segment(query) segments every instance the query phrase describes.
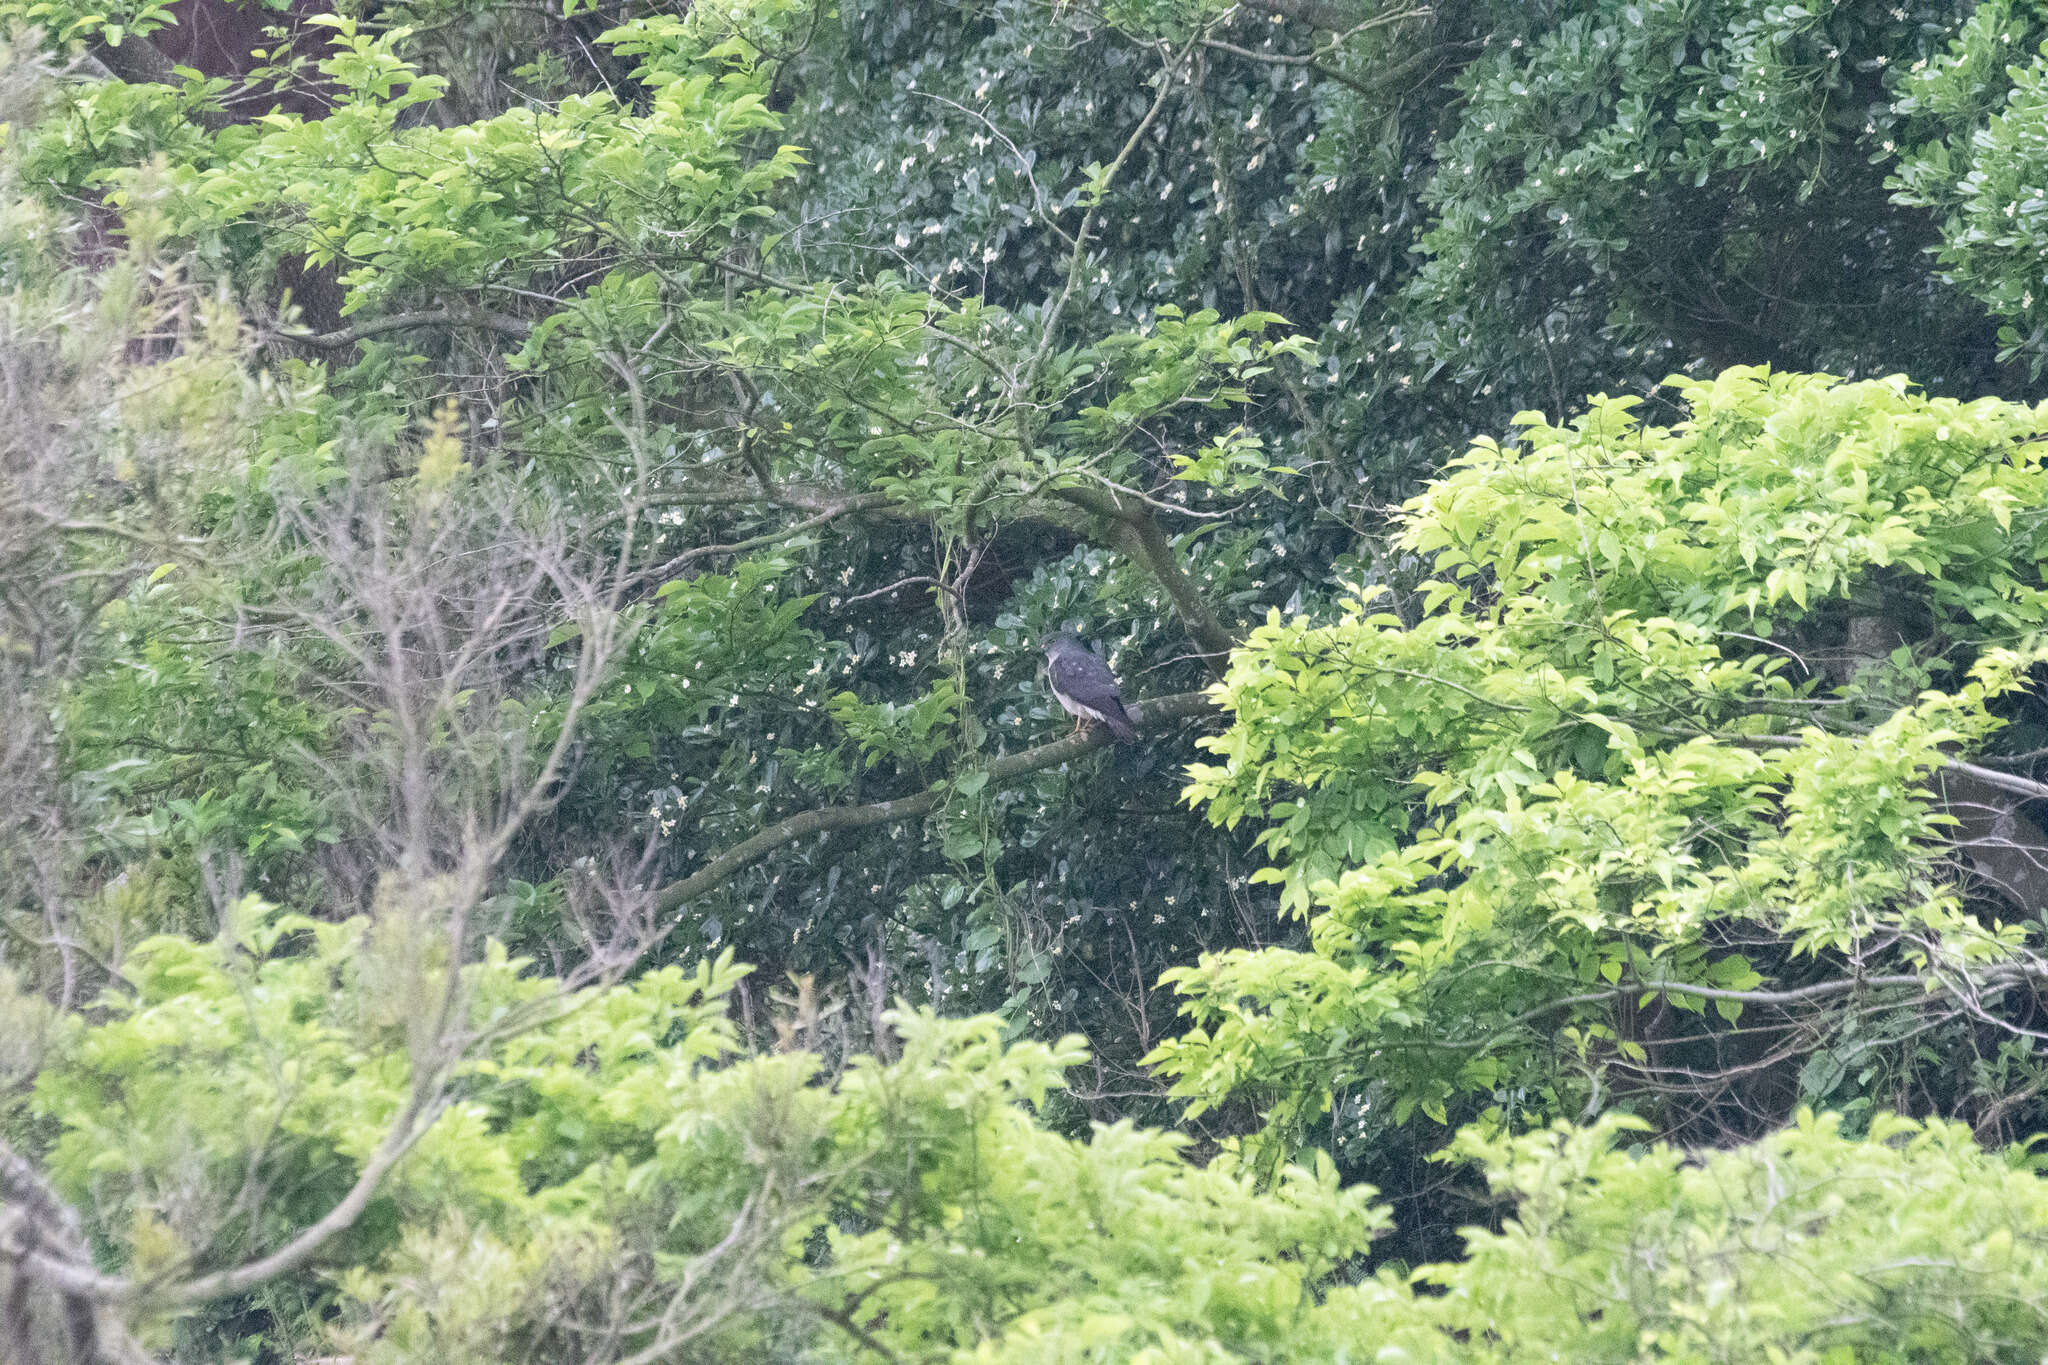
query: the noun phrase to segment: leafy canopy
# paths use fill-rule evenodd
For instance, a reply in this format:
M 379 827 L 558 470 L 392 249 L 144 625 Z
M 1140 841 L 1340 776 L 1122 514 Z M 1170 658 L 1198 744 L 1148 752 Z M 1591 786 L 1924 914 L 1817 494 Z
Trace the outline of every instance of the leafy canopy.
M 2048 502 L 2039 410 L 1996 400 L 1928 399 L 1899 379 L 1858 382 L 1737 369 L 1709 381 L 1672 381 L 1687 416 L 1668 428 L 1639 420 L 1629 399 L 1597 399 L 1566 427 L 1526 414 L 1512 446 L 1484 439 L 1405 508 L 1397 544 L 1431 564 L 1408 620 L 1361 594 L 1332 621 L 1272 618 L 1251 636 L 1214 694 L 1234 718 L 1187 789 L 1214 822 L 1257 822 L 1284 905 L 1309 919 L 1310 948 L 1223 952 L 1172 972 L 1192 1027 L 1153 1054 L 1198 1108 L 1235 1094 L 1259 1096 L 1283 1135 L 1329 1120 L 1339 1143 L 1419 1108 L 1441 1122 L 1454 1102 L 1502 1118 L 1570 1112 L 1611 1085 L 1653 1104 L 1661 1079 L 1797 1027 L 1816 1048 L 1853 1030 L 1853 1011 L 1826 1005 L 1892 989 L 1899 1003 L 2033 966 L 2040 934 L 1954 858 L 1944 784 L 2003 727 L 2043 658 L 2042 513 Z M 1697 1017 L 1661 1039 L 1635 1011 L 1652 1000 Z M 1849 1100 L 1823 1080 L 1810 1098 Z

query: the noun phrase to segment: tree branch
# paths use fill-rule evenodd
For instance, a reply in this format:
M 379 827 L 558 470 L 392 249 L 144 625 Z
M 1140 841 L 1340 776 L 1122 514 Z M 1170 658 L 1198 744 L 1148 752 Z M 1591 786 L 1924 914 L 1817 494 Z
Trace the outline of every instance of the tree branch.
M 1214 676 L 1221 677 L 1225 660 L 1237 642 L 1192 578 L 1184 570 L 1170 538 L 1143 504 L 1106 489 L 1078 486 L 1051 490 L 1051 495 L 1110 523 L 1110 539 L 1125 552 L 1143 564 L 1167 592 L 1199 648 L 1204 662 Z
M 129 84 L 153 84 L 182 89 L 185 83 L 175 70 L 175 65 L 146 37 L 129 31 L 117 46 L 100 39 L 91 40 L 87 48 L 88 55 L 112 77 Z M 234 121 L 226 112 L 218 109 L 197 108 L 190 111 L 190 117 L 208 132 L 219 132 Z
M 1309 54 L 1263 53 L 1222 40 L 1204 37 L 1202 41 L 1204 47 L 1260 63 L 1299 67 L 1342 84 L 1363 95 L 1376 96 L 1434 53 L 1430 49 L 1414 54 L 1368 81 L 1326 64 L 1324 59 L 1334 54 L 1335 43 L 1355 33 L 1382 27 L 1408 19 L 1427 18 L 1433 12 L 1427 8 L 1418 7 L 1387 13 L 1340 31 L 1331 45 Z M 1335 25 L 1313 25 L 1335 31 Z M 1252 9 L 1266 7 L 1251 3 Z
M 13 1209 L 15 1221 L 0 1217 L 0 1255 L 12 1263 L 15 1281 L 0 1312 L 0 1356 L 10 1351 L 27 1365 L 35 1359 L 26 1293 L 31 1283 L 48 1293 L 53 1291 L 26 1263 L 32 1258 L 53 1254 L 67 1263 L 90 1265 L 90 1255 L 79 1217 L 32 1165 L 0 1140 L 0 1216 Z M 60 1299 L 70 1358 L 84 1365 L 154 1365 L 153 1359 L 135 1343 L 113 1309 L 87 1296 L 54 1291 Z
M 1958 759 L 1950 759 L 1943 766 L 1944 770 L 1962 774 L 1986 785 L 2029 800 L 2048 798 L 2048 785 L 2016 774 L 2007 773 Z
M 1100 176 L 1101 196 L 1089 205 L 1074 236 L 1063 289 L 1045 313 L 1039 342 L 1025 363 L 1015 385 L 1015 394 L 1020 398 L 1031 391 L 1053 345 L 1059 325 L 1072 298 L 1078 288 L 1086 262 L 1086 249 L 1091 231 L 1101 215 L 1103 202 L 1111 185 L 1166 106 L 1174 86 L 1173 69 L 1184 62 L 1198 40 L 1193 40 L 1161 70 L 1156 97 L 1117 155 Z M 1027 432 L 1020 432 L 1027 450 L 1034 444 Z
M 369 320 L 352 327 L 332 332 L 315 334 L 279 333 L 281 338 L 323 349 L 344 347 L 386 332 L 429 326 L 475 326 L 511 337 L 523 338 L 531 334 L 534 324 L 530 321 L 488 310 L 445 307 L 404 312 Z
M 172 1285 L 162 1285 L 102 1274 L 89 1263 L 38 1251 L 25 1254 L 17 1264 L 33 1273 L 38 1282 L 58 1293 L 110 1304 L 146 1302 L 183 1307 L 247 1291 L 273 1278 L 301 1268 L 333 1237 L 352 1226 L 373 1199 L 386 1175 L 433 1125 L 449 1100 L 440 1087 L 422 1085 L 365 1165 L 353 1187 L 323 1216 L 280 1249 L 253 1262 Z
M 683 551 L 665 563 L 650 576 L 665 579 L 696 559 L 742 554 L 785 542 L 846 515 L 886 504 L 888 500 L 883 494 L 845 498 L 810 517 L 786 527 L 732 543 L 699 546 Z
M 1621 999 L 1674 994 L 1764 1006 L 1781 1006 L 1802 1003 L 1866 989 L 1924 989 L 1941 984 L 1935 977 L 1917 974 L 1895 974 L 1869 977 L 1847 977 L 1781 990 L 1742 990 L 1712 987 L 1677 981 L 1621 983 L 1609 989 L 1560 997 L 1517 1017 L 1515 1023 L 1526 1023 L 1561 1009 Z
M 1334 0 L 1240 0 L 1245 9 L 1295 20 L 1312 28 L 1342 33 L 1410 17 L 1413 11 L 1394 15 L 1362 17 L 1358 8 Z
M 661 888 L 656 894 L 656 911 L 667 915 L 721 884 L 777 848 L 815 834 L 865 827 L 920 817 L 935 809 L 942 794 L 938 787 L 904 797 L 857 806 L 821 808 L 786 818 L 714 857 L 695 872 Z M 1000 785 L 1034 771 L 1052 767 L 1109 744 L 1107 735 L 1091 729 L 1051 743 L 996 758 L 989 766 L 990 783 Z M 1172 694 L 1137 704 L 1132 709 L 1139 729 L 1148 729 L 1216 709 L 1206 692 Z

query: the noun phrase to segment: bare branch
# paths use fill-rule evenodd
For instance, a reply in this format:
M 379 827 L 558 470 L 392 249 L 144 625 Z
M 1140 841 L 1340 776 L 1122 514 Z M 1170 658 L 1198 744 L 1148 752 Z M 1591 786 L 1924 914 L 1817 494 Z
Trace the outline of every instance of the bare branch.
M 1087 209 L 1074 236 L 1064 283 L 1060 294 L 1046 311 L 1039 341 L 1025 364 L 1016 385 L 1015 396 L 1021 399 L 1030 392 L 1050 352 L 1061 320 L 1079 285 L 1086 258 L 1086 247 L 1102 208 L 1100 199 Z M 1099 180 L 1105 188 L 1113 183 L 1144 137 L 1162 113 L 1175 86 L 1174 69 L 1183 64 L 1193 47 L 1193 40 L 1160 72 L 1157 96 Z

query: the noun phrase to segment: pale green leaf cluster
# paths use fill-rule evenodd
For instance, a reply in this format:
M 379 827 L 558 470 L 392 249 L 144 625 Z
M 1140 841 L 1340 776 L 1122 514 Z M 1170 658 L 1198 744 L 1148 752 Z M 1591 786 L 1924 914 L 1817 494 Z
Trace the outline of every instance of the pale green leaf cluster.
M 725 998 L 746 971 L 725 960 L 652 972 L 615 991 L 576 991 L 495 949 L 464 971 L 464 1007 L 483 1046 L 466 1066 L 453 1104 L 388 1181 L 363 1219 L 307 1270 L 258 1300 L 275 1338 L 376 1363 L 514 1359 L 560 1352 L 613 1361 L 656 1347 L 704 1360 L 1182 1363 L 1374 1361 L 1930 1361 L 2005 1357 L 2048 1340 L 2048 1189 L 2025 1161 L 1984 1152 L 1964 1126 L 1881 1118 L 1859 1140 L 1812 1116 L 1761 1144 L 1699 1157 L 1627 1144 L 1631 1121 L 1459 1138 L 1456 1155 L 1483 1168 L 1503 1206 L 1497 1222 L 1468 1230 L 1465 1259 L 1362 1279 L 1346 1273 L 1389 1217 L 1321 1156 L 1257 1182 L 1229 1153 L 1192 1165 L 1180 1136 L 1116 1123 L 1080 1141 L 1051 1132 L 1034 1113 L 1086 1054 L 1077 1041 L 1005 1043 L 1002 1021 L 894 1014 L 898 1054 L 825 1075 L 809 1053 L 737 1058 Z M 326 925 L 248 902 L 240 931 L 210 943 L 158 937 L 132 953 L 133 988 L 102 1021 L 63 1029 L 34 1092 L 53 1179 L 82 1208 L 110 1266 L 167 1277 L 246 1257 L 322 1213 L 377 1141 L 408 1089 L 407 1017 L 448 985 L 428 948 L 405 938 L 397 918 Z
M 1627 1139 L 1635 1124 L 1615 1118 L 1576 1131 L 1564 1125 L 1512 1139 L 1465 1135 L 1456 1150 L 1486 1165 L 1491 1185 L 1515 1212 L 1495 1229 L 1469 1229 L 1466 1260 L 1417 1272 L 1444 1293 L 1425 1304 L 1438 1325 L 1465 1334 L 1455 1358 L 1470 1361 L 1893 1363 L 2032 1358 L 2048 1332 L 2048 1299 L 2033 1287 L 2048 1252 L 2048 1207 L 2042 1182 L 2026 1165 L 1983 1150 L 1965 1125 L 1880 1117 L 1861 1141 L 1844 1140 L 1837 1118 L 1803 1113 L 1796 1124 L 1749 1147 L 1691 1157 L 1669 1146 L 1635 1147 Z
M 1299 1132 L 1349 1090 L 1384 1094 L 1398 1123 L 1415 1107 L 1441 1120 L 1459 1095 L 1502 1112 L 1555 1112 L 1613 1064 L 1645 1061 L 1620 1008 L 1630 992 L 1736 1023 L 1761 972 L 1809 984 L 1838 974 L 1940 972 L 2010 960 L 2033 936 L 2006 912 L 1968 903 L 1944 844 L 1953 823 L 1934 790 L 1946 764 L 1980 749 L 2043 655 L 2041 413 L 2016 404 L 1925 399 L 1898 379 L 1856 383 L 1737 369 L 1711 381 L 1675 383 L 1688 417 L 1670 428 L 1640 422 L 1628 401 L 1600 400 L 1565 428 L 1529 416 L 1511 447 L 1484 440 L 1405 508 L 1401 545 L 1434 565 L 1408 621 L 1363 596 L 1331 621 L 1268 619 L 1215 692 L 1235 718 L 1187 789 L 1219 824 L 1256 820 L 1286 907 L 1310 918 L 1311 950 L 1228 951 L 1171 973 L 1193 1027 L 1154 1053 L 1198 1108 L 1231 1094 L 1263 1098 L 1278 1132 Z
M 594 251 L 640 261 L 716 257 L 743 227 L 769 215 L 764 198 L 802 163 L 793 147 L 753 157 L 747 139 L 778 124 L 764 104 L 765 76 L 744 65 L 719 73 L 716 52 L 679 56 L 685 36 L 679 25 L 639 25 L 611 36 L 623 49 L 646 57 L 641 76 L 654 92 L 644 113 L 627 111 L 609 93 L 574 96 L 545 111 L 522 107 L 481 122 L 452 127 L 400 126 L 408 110 L 438 98 L 446 81 L 416 69 L 398 52 L 406 31 L 365 34 L 350 20 L 334 17 L 335 49 L 319 68 L 345 95 L 322 119 L 276 113 L 226 136 L 218 164 L 181 168 L 174 177 L 180 230 L 194 235 L 226 232 L 239 225 L 294 226 L 313 265 L 346 259 L 347 312 L 437 289 L 519 288 Z
M 1086 1055 L 1078 1040 L 1009 1042 L 998 1017 L 948 1021 L 910 1010 L 892 1016 L 899 1056 L 859 1058 L 833 1078 L 806 1052 L 737 1060 L 726 996 L 747 972 L 726 958 L 644 973 L 617 990 L 575 989 L 492 946 L 450 993 L 439 938 L 409 931 L 436 890 L 392 891 L 379 919 L 326 924 L 246 901 L 241 930 L 211 942 L 158 936 L 130 952 L 131 986 L 96 1024 L 72 1019 L 53 1042 L 33 1095 L 55 1185 L 85 1211 L 111 1262 L 136 1275 L 176 1275 L 254 1257 L 320 1216 L 344 1191 L 408 1098 L 420 1018 L 456 998 L 479 1044 L 456 1077 L 453 1100 L 353 1226 L 296 1283 L 313 1317 L 275 1321 L 273 1330 L 311 1341 L 322 1317 L 359 1361 L 490 1359 L 583 1343 L 609 1319 L 618 1350 L 643 1349 L 668 1329 L 712 1358 L 863 1358 L 859 1340 L 884 1340 L 918 1358 L 1039 1361 L 1316 1359 L 1295 1338 L 1317 1310 L 1317 1287 L 1386 1225 L 1368 1187 L 1341 1188 L 1328 1161 L 1286 1171 L 1267 1189 L 1227 1161 L 1190 1165 L 1180 1136 L 1115 1124 L 1079 1142 L 1042 1128 L 1032 1113 Z

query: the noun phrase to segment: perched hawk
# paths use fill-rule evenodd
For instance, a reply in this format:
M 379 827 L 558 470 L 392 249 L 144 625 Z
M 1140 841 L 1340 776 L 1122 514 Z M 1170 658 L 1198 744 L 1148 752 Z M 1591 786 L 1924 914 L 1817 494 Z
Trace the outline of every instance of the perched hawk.
M 1091 720 L 1104 724 L 1120 744 L 1137 740 L 1135 720 L 1122 700 L 1118 684 L 1106 664 L 1093 653 L 1075 633 L 1063 631 L 1051 636 L 1044 645 L 1048 660 L 1048 679 L 1054 697 L 1067 712 L 1084 721 Z

